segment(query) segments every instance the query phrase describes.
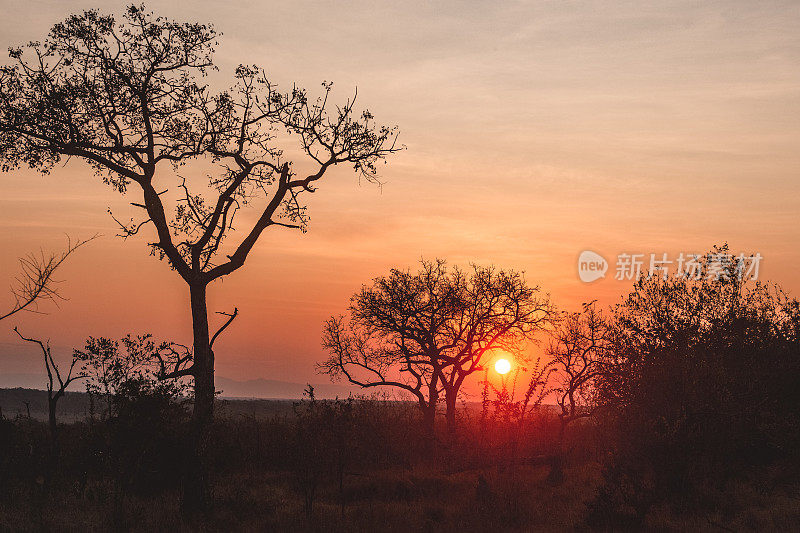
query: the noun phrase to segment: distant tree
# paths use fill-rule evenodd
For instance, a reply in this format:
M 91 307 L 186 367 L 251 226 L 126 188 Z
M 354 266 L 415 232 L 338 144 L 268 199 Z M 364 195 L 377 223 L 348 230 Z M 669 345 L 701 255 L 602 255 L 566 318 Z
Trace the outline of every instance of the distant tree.
M 66 375 L 62 374 L 52 355 L 49 341 L 44 341 L 23 336 L 17 327 L 13 329 L 22 340 L 38 345 L 41 351 L 48 380 L 46 385 L 48 402 L 48 425 L 52 448 L 55 452 L 58 448 L 57 403 L 63 397 L 68 387 L 74 382 L 87 377 L 83 372 L 72 374 L 79 359 L 73 357 Z
M 54 278 L 55 272 L 73 252 L 94 238 L 86 240 L 80 240 L 73 244 L 69 238 L 65 251 L 58 253 L 46 253 L 42 251 L 38 253 L 31 253 L 19 259 L 20 270 L 14 281 L 11 290 L 14 302 L 10 309 L 0 316 L 0 321 L 10 317 L 21 311 L 36 311 L 38 303 L 44 300 L 48 300 L 56 302 L 63 299 L 58 290 L 58 280 Z
M 320 370 L 335 378 L 342 376 L 351 382 L 365 388 L 383 386 L 394 387 L 409 394 L 417 400 L 429 432 L 433 430 L 437 403 L 442 393 L 445 397 L 447 426 L 453 432 L 456 424 L 456 400 L 466 377 L 482 369 L 481 363 L 490 351 L 503 347 L 515 353 L 541 329 L 551 315 L 549 299 L 541 294 L 538 287 L 529 287 L 520 273 L 473 266 L 469 275 L 456 268 L 448 269 L 443 260 L 423 261 L 418 273 L 393 269 L 389 276 L 376 278 L 370 287 L 366 286 L 352 297 L 347 321 L 342 317 L 332 317 L 326 322 L 322 345 L 331 356 L 319 365 Z
M 328 99 L 332 85 L 323 82 L 323 95 L 315 99 L 298 87 L 282 93 L 259 67 L 240 65 L 236 70 L 232 89 L 214 94 L 201 79 L 214 68 L 213 55 L 217 35 L 213 28 L 199 23 L 178 23 L 158 17 L 138 6 L 129 6 L 121 22 L 91 9 L 55 25 L 44 42 L 10 50 L 12 63 L 0 68 L 0 163 L 6 172 L 24 165 L 46 174 L 63 158 L 83 160 L 109 185 L 123 194 L 133 185 L 141 192 L 141 201 L 131 203 L 146 213 L 138 220 L 119 222 L 122 237 L 132 237 L 148 226 L 156 232 L 150 252 L 167 261 L 188 286 L 193 327 L 193 360 L 180 373 L 194 377 L 195 454 L 199 464 L 191 473 L 202 478 L 186 482 L 186 488 L 204 493 L 185 494 L 185 503 L 196 510 L 206 503 L 202 455 L 214 404 L 214 355 L 211 348 L 206 297 L 208 284 L 242 267 L 263 231 L 274 226 L 305 230 L 309 219 L 302 198 L 337 164 L 351 165 L 366 181 L 376 181 L 377 163 L 398 149 L 395 129 L 376 126 L 369 111 L 355 112 L 355 97 L 332 109 Z M 258 207 L 255 220 L 237 245 L 227 248 L 225 242 L 244 206 Z M 180 177 L 179 168 L 195 178 Z M 175 209 L 167 210 L 172 198 Z
M 609 348 L 610 336 L 610 327 L 607 321 L 597 309 L 595 302 L 584 303 L 582 312 L 568 314 L 558 321 L 550 334 L 551 339 L 546 352 L 550 359 L 554 382 L 553 389 L 559 409 L 558 415 L 559 419 L 558 448 L 554 457 L 550 477 L 550 482 L 559 482 L 563 477 L 562 465 L 564 457 L 564 440 L 567 427 L 576 420 L 593 416 L 598 406 L 596 399 L 596 382 L 603 359 L 604 352 Z

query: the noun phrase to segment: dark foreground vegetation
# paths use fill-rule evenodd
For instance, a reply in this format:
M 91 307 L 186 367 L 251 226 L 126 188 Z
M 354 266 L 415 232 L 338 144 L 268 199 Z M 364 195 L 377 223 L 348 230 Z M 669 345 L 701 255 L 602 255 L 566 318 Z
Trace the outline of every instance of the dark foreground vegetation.
M 579 424 L 569 435 L 569 452 L 561 483 L 549 479 L 559 421 L 553 408 L 541 407 L 521 425 L 492 416 L 482 421 L 478 410 L 464 411 L 457 439 L 442 435 L 432 443 L 417 429 L 423 423 L 414 404 L 363 400 L 297 402 L 291 413 L 222 416 L 215 422 L 213 443 L 214 508 L 201 525 L 182 521 L 180 510 L 180 480 L 189 422 L 186 410 L 164 397 L 132 391 L 114 400 L 114 412 L 105 420 L 97 418 L 61 426 L 57 459 L 50 456 L 46 423 L 30 419 L 2 420 L 0 528 L 4 530 L 225 530 L 426 531 L 567 530 L 593 526 L 617 505 L 635 507 L 641 503 L 625 490 L 654 481 L 635 477 L 617 486 L 618 463 L 609 463 L 607 432 L 594 423 Z M 691 510 L 664 502 L 647 509 L 642 526 L 677 529 L 790 529 L 800 518 L 795 462 L 779 460 L 726 479 L 714 479 L 691 494 Z

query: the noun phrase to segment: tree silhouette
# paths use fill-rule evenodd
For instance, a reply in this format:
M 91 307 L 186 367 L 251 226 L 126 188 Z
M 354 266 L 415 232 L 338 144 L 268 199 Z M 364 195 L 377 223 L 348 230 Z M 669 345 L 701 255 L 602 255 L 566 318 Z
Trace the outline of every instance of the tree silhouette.
M 48 413 L 48 424 L 53 454 L 55 456 L 58 446 L 58 432 L 56 412 L 58 402 L 64 395 L 69 385 L 78 380 L 86 378 L 87 374 L 82 371 L 72 375 L 79 358 L 73 356 L 66 376 L 62 374 L 52 355 L 49 341 L 43 341 L 38 339 L 26 337 L 15 326 L 14 331 L 24 341 L 37 344 L 41 350 L 48 379 L 47 383 Z
M 729 255 L 727 245 L 715 248 L 699 259 L 702 276 L 654 277 L 640 279 L 626 299 L 614 309 L 611 349 L 605 351 L 598 379 L 599 400 L 603 406 L 603 418 L 612 438 L 613 454 L 604 472 L 604 482 L 592 507 L 593 525 L 607 527 L 625 523 L 628 528 L 641 526 L 651 506 L 667 502 L 676 505 L 705 505 L 705 490 L 709 485 L 747 476 L 754 466 L 762 467 L 793 456 L 800 440 L 800 311 L 798 301 L 775 286 L 749 281 L 740 276 L 740 263 Z M 730 259 L 718 263 L 720 256 Z
M 609 348 L 611 328 L 607 321 L 597 309 L 595 302 L 584 303 L 582 312 L 568 314 L 558 322 L 551 333 L 551 340 L 546 352 L 551 358 L 549 364 L 554 373 L 556 399 L 559 409 L 559 429 L 556 454 L 553 459 L 552 468 L 549 476 L 550 482 L 559 482 L 563 479 L 564 441 L 567 427 L 577 420 L 592 416 L 597 408 L 596 397 L 596 383 L 605 353 Z
M 156 342 L 151 334 L 133 336 L 129 334 L 118 341 L 103 337 L 89 337 L 82 350 L 74 349 L 73 354 L 74 358 L 81 362 L 81 372 L 86 378 L 86 389 L 89 394 L 102 396 L 106 401 L 109 415 L 112 407 L 112 398 L 129 382 L 151 383 L 169 378 L 171 386 L 178 392 L 185 392 L 186 384 L 180 380 L 174 368 L 183 369 L 191 357 L 191 350 L 182 344 L 166 341 Z
M 549 300 L 540 294 L 538 287 L 529 287 L 520 273 L 473 266 L 469 275 L 457 268 L 448 269 L 444 260 L 423 261 L 418 273 L 393 269 L 389 276 L 376 278 L 370 287 L 365 286 L 351 298 L 348 321 L 343 316 L 331 318 L 326 322 L 322 345 L 331 356 L 319 365 L 320 370 L 334 378 L 342 377 L 364 388 L 383 386 L 394 387 L 412 395 L 418 403 L 429 431 L 434 428 L 436 406 L 442 393 L 445 397 L 447 426 L 452 432 L 456 425 L 456 400 L 466 377 L 482 369 L 481 363 L 490 350 L 504 348 L 518 354 L 520 346 L 539 331 L 551 315 Z
M 122 194 L 136 186 L 142 199 L 131 204 L 145 211 L 141 218 L 125 222 L 115 217 L 124 238 L 152 227 L 156 237 L 149 245 L 153 254 L 167 261 L 189 287 L 193 328 L 193 359 L 185 372 L 194 378 L 194 413 L 196 454 L 201 454 L 214 403 L 214 355 L 211 347 L 206 296 L 208 284 L 242 267 L 263 231 L 275 226 L 305 230 L 309 219 L 302 199 L 334 165 L 349 164 L 367 181 L 377 181 L 377 163 L 396 150 L 396 130 L 375 125 L 370 112 L 356 113 L 355 97 L 334 108 L 327 102 L 333 84 L 323 83 L 322 97 L 314 99 L 298 87 L 282 93 L 259 67 L 241 65 L 236 69 L 233 88 L 215 94 L 202 79 L 212 68 L 217 34 L 211 26 L 195 23 L 179 23 L 155 16 L 141 7 L 129 6 L 121 21 L 93 10 L 71 16 L 53 27 L 45 41 L 10 50 L 12 63 L 0 68 L 0 162 L 5 172 L 24 165 L 46 174 L 65 157 L 83 160 L 107 183 Z M 257 217 L 236 246 L 224 244 L 244 206 L 257 208 Z M 205 495 L 187 496 L 196 508 L 205 502 Z M 202 479 L 187 483 L 187 488 L 206 486 Z

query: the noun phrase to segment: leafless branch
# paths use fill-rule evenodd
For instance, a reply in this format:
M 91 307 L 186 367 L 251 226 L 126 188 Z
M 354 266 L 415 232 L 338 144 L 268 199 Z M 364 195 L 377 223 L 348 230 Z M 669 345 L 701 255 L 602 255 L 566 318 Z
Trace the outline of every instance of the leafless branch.
M 214 334 L 211 338 L 210 343 L 210 347 L 214 348 L 213 345 L 218 336 L 231 324 L 238 315 L 238 308 L 235 307 L 233 313 L 219 312 L 216 313 L 228 317 L 228 319 L 222 325 Z
M 51 253 L 47 254 L 43 251 L 29 254 L 19 259 L 20 265 L 20 272 L 17 276 L 11 290 L 15 302 L 10 311 L 0 316 L 0 321 L 22 311 L 38 312 L 38 301 L 49 300 L 57 303 L 65 298 L 58 292 L 58 285 L 61 281 L 54 279 L 54 273 L 75 250 L 99 236 L 96 235 L 86 240 L 80 240 L 73 244 L 69 236 L 65 251 L 58 253 Z

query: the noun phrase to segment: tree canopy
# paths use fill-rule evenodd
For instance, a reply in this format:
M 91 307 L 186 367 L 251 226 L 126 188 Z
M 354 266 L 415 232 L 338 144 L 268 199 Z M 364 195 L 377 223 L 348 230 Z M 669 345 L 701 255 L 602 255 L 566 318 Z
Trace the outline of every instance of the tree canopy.
M 333 165 L 350 164 L 363 179 L 377 180 L 377 163 L 386 155 L 397 150 L 396 129 L 375 125 L 370 111 L 355 112 L 355 97 L 332 109 L 328 101 L 333 84 L 324 82 L 321 96 L 314 98 L 298 86 L 282 92 L 258 66 L 240 65 L 235 71 L 233 87 L 216 93 L 205 81 L 206 74 L 214 68 L 213 55 L 218 33 L 210 26 L 196 23 L 180 23 L 157 17 L 140 6 L 129 6 L 120 21 L 91 9 L 54 26 L 45 41 L 10 50 L 11 63 L 0 67 L 0 163 L 5 172 L 24 165 L 46 174 L 64 158 L 83 158 L 112 188 L 125 193 L 133 183 L 142 188 L 144 203 L 136 204 L 147 212 L 140 220 L 119 223 L 124 236 L 137 234 L 144 225 L 153 225 L 158 238 L 149 245 L 162 257 L 166 257 L 183 278 L 209 281 L 240 268 L 259 236 L 270 225 L 304 229 L 309 219 L 300 196 L 314 190 L 314 185 Z M 213 259 L 241 207 L 255 203 L 259 196 L 267 198 L 256 222 L 222 262 Z M 204 183 L 180 177 L 179 167 L 200 157 L 211 166 Z M 169 186 L 179 193 L 173 215 L 168 215 L 161 196 Z M 306 156 L 303 166 L 285 155 L 286 140 L 293 139 L 292 149 Z M 298 176 L 299 167 L 312 169 Z M 158 172 L 167 164 L 169 172 Z
M 522 348 L 547 323 L 552 313 L 549 298 L 536 287 L 529 286 L 521 273 L 474 265 L 468 271 L 447 267 L 443 260 L 423 261 L 417 273 L 395 269 L 387 276 L 376 278 L 371 286 L 365 286 L 351 298 L 348 320 L 343 316 L 331 317 L 326 324 L 322 345 L 331 355 L 320 366 L 322 371 L 334 377 L 342 377 L 362 387 L 390 386 L 412 394 L 431 420 L 441 393 L 445 396 L 449 423 L 453 425 L 457 397 L 464 380 L 478 370 L 494 349 L 504 349 L 524 359 Z

